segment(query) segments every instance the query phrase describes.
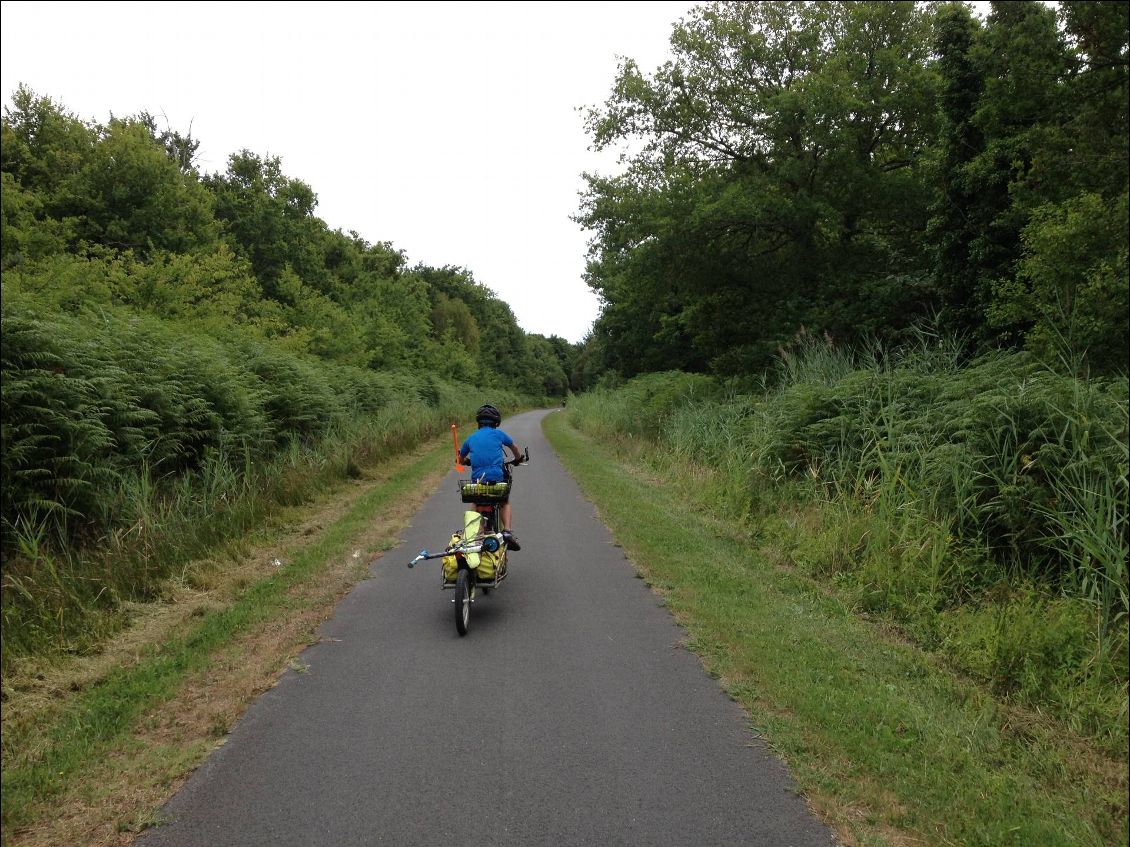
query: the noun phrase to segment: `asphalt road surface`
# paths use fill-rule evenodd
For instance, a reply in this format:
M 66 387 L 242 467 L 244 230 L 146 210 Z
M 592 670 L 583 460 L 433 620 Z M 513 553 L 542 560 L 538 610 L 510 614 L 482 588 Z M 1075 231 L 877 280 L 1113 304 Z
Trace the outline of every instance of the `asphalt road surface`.
M 532 463 L 515 470 L 514 525 L 523 549 L 511 555 L 510 574 L 500 589 L 475 602 L 468 636 L 457 635 L 450 591 L 440 590 L 440 561 L 404 566 L 420 549 L 440 550 L 460 523 L 462 509 L 452 472 L 415 517 L 400 546 L 373 563 L 372 578 L 357 584 L 321 630 L 322 641 L 301 653 L 306 672 L 286 671 L 279 684 L 256 701 L 234 727 L 227 744 L 215 751 L 162 811 L 168 823 L 143 833 L 139 845 L 273 845 L 687 845 L 832 845 L 831 832 L 813 817 L 784 768 L 753 734 L 743 713 L 704 672 L 698 658 L 679 646 L 683 633 L 625 559 L 541 434 L 542 411 L 508 418 L 502 426 L 520 446 L 529 446 Z

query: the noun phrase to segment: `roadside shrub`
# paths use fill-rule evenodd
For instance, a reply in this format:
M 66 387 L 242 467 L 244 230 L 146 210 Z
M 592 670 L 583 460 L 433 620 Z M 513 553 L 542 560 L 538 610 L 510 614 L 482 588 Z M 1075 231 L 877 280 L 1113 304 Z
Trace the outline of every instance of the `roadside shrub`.
M 643 455 L 663 472 L 694 481 L 696 502 L 712 508 L 723 498 L 726 512 L 814 578 L 840 584 L 857 609 L 896 620 L 930 648 L 937 648 L 1020 703 L 1055 704 L 1056 713 L 1091 727 L 1116 727 L 1126 714 L 1128 507 L 1128 383 L 1125 375 L 1087 379 L 1054 370 L 1023 353 L 998 353 L 967 362 L 959 343 L 926 339 L 902 349 L 868 348 L 854 358 L 808 338 L 805 349 L 786 355 L 768 389 L 734 398 L 691 375 L 653 374 L 576 398 L 568 411 L 575 425 L 601 437 L 644 439 Z
M 44 309 L 36 298 L 5 286 L 3 302 L 2 393 L 2 587 L 0 597 L 5 636 L 4 658 L 51 644 L 91 645 L 115 626 L 121 601 L 148 599 L 177 565 L 204 554 L 219 540 L 246 530 L 279 504 L 297 504 L 333 480 L 357 475 L 360 466 L 384 460 L 446 430 L 449 423 L 467 419 L 482 401 L 479 393 L 424 374 L 372 371 L 285 351 L 253 335 L 224 334 L 215 337 L 109 305 L 70 311 Z M 521 409 L 524 400 L 512 391 L 491 389 L 488 396 L 508 412 Z
M 852 495 L 894 497 L 946 524 L 955 536 L 985 545 L 1011 573 L 1076 585 L 1080 567 L 1112 575 L 1106 584 L 1124 584 L 1127 530 L 1125 505 L 1127 384 L 1126 378 L 1082 380 L 1054 372 L 1021 356 L 995 355 L 963 369 L 933 373 L 897 366 L 855 371 L 835 381 L 785 385 L 760 400 L 764 439 L 754 457 L 766 475 L 800 476 L 809 473 Z M 1090 494 L 1109 491 L 1102 500 L 1108 517 L 1100 528 L 1092 518 L 1099 505 Z
M 229 333 L 217 338 L 107 304 L 70 311 L 45 309 L 37 298 L 5 284 L 3 302 L 2 392 L 3 552 L 6 561 L 18 553 L 20 535 L 30 532 L 54 547 L 83 546 L 135 523 L 139 509 L 130 505 L 139 486 L 156 498 L 186 477 L 205 479 L 205 468 L 225 467 L 244 478 L 294 444 L 312 446 L 363 418 L 376 418 L 393 434 L 386 445 L 408 446 L 401 433 L 418 440 L 439 419 L 465 419 L 479 401 L 464 390 L 427 374 L 380 373 L 290 353 L 252 335 Z M 520 403 L 513 392 L 497 391 L 493 395 L 513 409 Z
M 642 375 L 630 381 L 620 388 L 599 390 L 589 395 L 594 401 L 582 403 L 577 413 L 586 417 L 587 427 L 612 434 L 658 438 L 669 418 L 678 410 L 694 402 L 709 402 L 720 395 L 721 389 L 717 381 L 708 376 L 672 371 Z

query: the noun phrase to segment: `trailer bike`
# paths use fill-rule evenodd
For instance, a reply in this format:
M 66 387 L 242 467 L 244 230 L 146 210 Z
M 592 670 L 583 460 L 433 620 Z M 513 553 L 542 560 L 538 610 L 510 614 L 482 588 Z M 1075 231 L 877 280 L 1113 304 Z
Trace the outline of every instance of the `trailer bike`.
M 508 575 L 508 551 L 501 518 L 501 507 L 507 501 L 512 487 L 511 468 L 529 462 L 529 452 L 527 447 L 521 458 L 504 462 L 505 480 L 498 482 L 477 482 L 471 479 L 458 479 L 461 501 L 471 508 L 464 509 L 462 528 L 453 532 L 447 546 L 442 552 L 432 553 L 425 549 L 406 565 L 411 569 L 421 561 L 442 559 L 441 588 L 452 589 L 456 628 L 460 636 L 466 635 L 469 629 L 472 606 L 479 597 L 500 586 Z

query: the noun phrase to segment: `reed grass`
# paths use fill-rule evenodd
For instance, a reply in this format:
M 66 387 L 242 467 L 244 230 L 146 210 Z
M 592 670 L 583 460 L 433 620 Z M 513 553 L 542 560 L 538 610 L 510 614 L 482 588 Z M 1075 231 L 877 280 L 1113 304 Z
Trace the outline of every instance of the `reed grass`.
M 154 598 L 163 580 L 187 562 L 258 524 L 277 507 L 302 503 L 315 491 L 435 435 L 479 401 L 466 390 L 428 374 L 382 372 L 326 363 L 238 333 L 214 337 L 111 306 L 81 313 L 49 312 L 26 293 L 6 286 L 3 301 L 2 401 L 3 493 L 0 502 L 0 612 L 5 634 L 0 668 L 26 652 L 90 649 L 121 624 L 123 603 Z M 492 390 L 496 402 L 517 406 L 520 399 L 513 392 Z
M 756 520 L 744 525 L 711 514 L 699 501 L 701 473 L 650 442 L 587 437 L 569 425 L 566 415 L 550 415 L 543 423 L 546 434 L 637 570 L 686 630 L 686 643 L 725 690 L 745 708 L 755 733 L 783 758 L 812 806 L 851 844 L 1107 845 L 1127 843 L 1125 743 L 1101 751 L 1041 713 L 1001 703 L 1008 695 L 939 662 L 887 625 L 877 626 L 863 617 L 851 584 L 839 585 L 836 574 L 869 566 L 867 547 L 904 544 L 903 564 L 928 564 L 915 553 L 915 537 L 897 525 L 882 534 L 884 520 L 847 498 L 827 498 L 828 487 L 811 478 L 783 480 Z M 1072 600 L 1017 586 L 1009 603 L 997 604 L 989 615 L 971 603 L 957 607 L 970 631 L 962 643 L 985 672 L 1034 681 L 1042 677 L 1026 643 L 1039 643 L 1038 654 L 1057 661 L 1080 644 L 1064 635 L 1082 608 Z M 778 528 L 791 525 L 798 543 L 787 551 L 804 562 L 781 560 Z M 1074 689 L 1082 701 L 1106 708 L 1093 693 Z
M 780 367 L 757 393 L 736 394 L 699 376 L 648 374 L 617 389 L 578 397 L 569 406 L 570 421 L 584 432 L 636 447 L 661 474 L 694 480 L 697 500 L 747 533 L 784 549 L 786 559 L 841 588 L 859 612 L 888 618 L 961 669 L 983 680 L 1004 698 L 1045 709 L 1115 747 L 1127 738 L 1127 378 L 1086 379 L 1016 354 L 998 354 L 969 362 L 960 343 L 923 333 L 912 344 L 890 350 L 874 344 L 854 353 L 806 336 L 782 355 Z

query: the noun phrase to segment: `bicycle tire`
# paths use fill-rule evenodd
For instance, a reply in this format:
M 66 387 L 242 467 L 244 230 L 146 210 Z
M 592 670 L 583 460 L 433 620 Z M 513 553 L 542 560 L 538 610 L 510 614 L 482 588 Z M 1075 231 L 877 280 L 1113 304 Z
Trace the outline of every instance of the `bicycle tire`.
M 469 630 L 471 592 L 470 571 L 463 569 L 458 572 L 454 593 L 456 628 L 460 636 L 465 636 Z

